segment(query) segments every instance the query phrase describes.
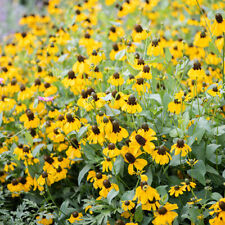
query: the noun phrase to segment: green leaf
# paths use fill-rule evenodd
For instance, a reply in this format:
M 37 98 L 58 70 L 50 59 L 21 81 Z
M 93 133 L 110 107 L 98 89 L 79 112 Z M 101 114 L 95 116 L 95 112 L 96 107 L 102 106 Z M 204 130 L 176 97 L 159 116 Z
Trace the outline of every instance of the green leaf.
M 171 61 L 172 57 L 172 56 L 168 48 L 165 48 L 165 57 L 167 61 Z
M 213 174 L 219 175 L 218 171 L 209 165 L 207 163 L 206 167 L 206 171 Z
M 121 60 L 124 56 L 126 54 L 126 50 L 124 49 L 122 50 L 120 50 L 120 51 L 116 53 L 115 58 L 117 60 Z
M 69 205 L 69 201 L 67 198 L 61 205 L 60 210 L 64 212 L 65 213 L 66 213 L 66 209 L 67 209 Z
M 190 220 L 195 223 L 197 222 L 198 218 L 197 218 L 200 214 L 200 212 L 198 208 L 196 207 L 193 207 L 189 208 L 188 212 Z
M 134 65 L 134 54 L 132 53 L 126 53 L 127 57 L 127 59 L 130 65 Z
M 87 126 L 82 126 L 84 127 L 81 127 L 78 133 L 77 138 L 80 140 L 86 132 L 88 128 Z
M 111 108 L 106 104 L 105 106 L 106 110 L 106 115 L 109 116 L 115 116 L 120 114 L 120 110 L 115 109 Z
M 151 169 L 150 166 L 145 175 L 148 177 L 148 185 L 151 185 L 153 180 L 153 174 Z
M 81 181 L 87 172 L 91 169 L 92 165 L 87 165 L 84 167 L 83 168 L 80 172 L 78 178 L 78 185 L 80 186 Z
M 222 174 L 223 178 L 225 178 L 225 169 Z
M 39 100 L 37 99 L 39 98 L 35 99 L 33 104 L 33 108 L 37 108 Z
M 167 189 L 166 189 L 168 185 L 163 185 L 156 188 L 156 189 L 160 195 L 161 197 L 162 195 L 162 202 L 164 203 L 168 201 L 168 194 Z
M 225 132 L 225 125 L 224 125 L 217 127 L 213 128 L 213 134 L 217 136 L 220 136 L 224 134 Z
M 108 193 L 107 197 L 108 203 L 111 204 L 111 202 L 119 193 L 119 191 L 117 191 L 114 189 L 113 189 Z
M 110 93 L 108 94 L 104 97 L 101 97 L 101 99 L 104 99 L 102 100 L 108 101 L 112 99 L 112 94 Z
M 148 225 L 152 223 L 150 223 L 153 218 L 151 215 L 148 215 L 148 217 L 145 217 L 145 215 L 141 224 L 142 225 Z
M 47 147 L 48 150 L 51 151 L 52 151 L 53 147 L 53 144 L 48 144 Z
M 222 195 L 216 192 L 215 192 L 211 194 L 211 198 L 214 200 L 219 201 L 222 197 L 223 199 Z
M 188 170 L 187 172 L 190 176 L 198 181 L 202 184 L 204 185 L 206 184 L 205 180 L 206 168 L 204 162 L 201 160 L 199 160 L 195 165 L 193 168 L 193 169 Z
M 135 222 L 141 222 L 143 219 L 143 213 L 141 205 L 140 205 L 136 208 L 134 216 L 135 220 Z
M 158 94 L 150 94 L 149 99 L 152 99 L 156 101 L 161 105 L 162 103 L 161 96 Z
M 33 138 L 30 133 L 26 132 L 25 134 L 25 138 L 28 144 L 33 145 Z
M 41 168 L 40 164 L 35 164 L 33 165 L 28 165 L 28 170 L 30 175 L 34 178 L 36 174 L 40 174 L 42 170 L 42 166 Z
M 134 190 L 130 190 L 132 191 L 127 191 L 122 195 L 121 200 L 132 200 L 134 198 L 135 194 Z
M 46 145 L 44 144 L 40 144 L 38 145 L 33 149 L 32 154 L 35 158 L 38 153 L 39 155 L 39 152 L 41 149 L 42 148 Z
M 118 156 L 115 161 L 114 164 L 115 173 L 117 173 L 115 175 L 119 174 L 121 170 L 121 172 L 122 172 L 124 168 L 124 160 L 122 156 Z
M 207 146 L 206 151 L 206 158 L 210 161 L 215 164 L 220 164 L 222 160 L 222 156 L 218 156 L 216 153 L 216 150 L 222 145 L 213 144 L 211 144 Z
M 93 145 L 86 145 L 82 148 L 84 149 L 84 153 L 85 155 L 88 159 L 89 160 L 93 162 L 98 162 L 98 158 L 95 153 L 95 150 Z

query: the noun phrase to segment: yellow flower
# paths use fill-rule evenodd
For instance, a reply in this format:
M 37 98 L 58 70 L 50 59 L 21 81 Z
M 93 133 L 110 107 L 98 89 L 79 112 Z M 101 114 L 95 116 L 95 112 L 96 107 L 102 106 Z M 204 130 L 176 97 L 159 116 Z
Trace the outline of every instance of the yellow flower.
M 224 20 L 222 15 L 219 13 L 218 12 L 215 16 L 215 18 L 214 22 L 212 26 L 212 34 L 216 36 L 219 36 L 223 34 L 224 31 L 225 33 L 225 20 Z
M 66 117 L 67 121 L 64 126 L 63 129 L 63 131 L 67 134 L 71 132 L 72 131 L 78 131 L 80 129 L 81 125 L 80 121 L 70 113 L 69 113 L 65 115 L 67 116 Z
M 173 220 L 179 215 L 175 212 L 171 210 L 179 209 L 178 208 L 177 204 L 173 204 L 167 203 L 163 206 L 160 206 L 156 212 L 154 214 L 155 219 L 151 222 L 155 225 L 164 225 L 169 224 L 167 225 L 172 225 L 173 221 Z
M 80 55 L 77 58 L 77 62 L 73 65 L 73 69 L 74 73 L 76 73 L 80 74 L 87 73 L 88 75 L 89 71 L 89 66 L 87 62 L 86 58 Z
M 198 47 L 204 48 L 209 46 L 210 38 L 210 36 L 205 32 L 207 31 L 203 31 L 201 32 L 197 32 L 197 34 L 195 36 L 194 41 L 194 45 Z
M 188 153 L 192 151 L 190 147 L 186 144 L 185 144 L 183 139 L 178 139 L 176 144 L 174 144 L 171 148 L 171 152 L 175 151 L 175 155 L 177 155 L 181 153 L 182 158 L 183 157 L 187 155 Z
M 169 112 L 177 114 L 177 115 L 181 113 L 182 112 L 184 112 L 185 108 L 185 107 L 184 103 L 178 100 L 179 99 L 174 99 L 174 101 L 170 102 L 168 105 L 168 110 Z
M 190 205 L 192 205 L 197 203 L 201 201 L 203 199 L 199 199 L 195 197 L 194 197 L 192 198 L 191 198 L 189 202 L 186 202 Z
M 148 47 L 147 51 L 147 55 L 152 56 L 164 56 L 163 46 L 160 40 L 161 39 L 154 39 L 150 44 Z
M 98 199 L 101 199 L 103 196 L 103 198 L 107 198 L 108 193 L 113 189 L 116 191 L 119 191 L 119 188 L 117 184 L 113 183 L 112 183 L 107 179 L 106 178 L 103 182 L 103 185 L 101 191 L 99 192 L 99 196 L 100 195 Z
M 156 148 L 152 153 L 152 155 L 151 153 L 153 159 L 156 163 L 161 165 L 168 164 L 171 159 L 172 159 L 170 154 L 168 152 L 166 147 L 164 146 L 163 146 Z
M 122 38 L 120 37 L 124 36 L 124 31 L 122 27 L 118 27 L 112 26 L 110 29 L 110 30 L 108 38 L 114 42 L 116 42 L 118 38 Z
M 73 212 L 68 220 L 70 223 L 74 223 L 76 221 L 81 221 L 83 216 L 82 213 L 78 213 L 76 210 L 75 212 Z
M 146 138 L 135 132 L 133 132 L 130 137 L 131 142 L 129 144 L 130 146 L 138 149 L 142 147 L 144 151 L 148 153 L 148 154 L 152 154 L 154 149 L 155 149 L 155 147 L 154 143 L 150 142 L 153 140 L 156 140 L 156 137 L 149 136 L 147 137 Z
M 89 134 L 87 138 L 87 139 L 91 144 L 95 144 L 99 143 L 101 146 L 105 140 L 104 134 L 103 133 L 99 128 L 97 125 L 95 125 L 89 128 Z
M 114 159 L 108 157 L 104 157 L 104 161 L 101 162 L 102 166 L 102 172 L 107 172 L 112 171 L 113 165 L 114 161 L 115 163 L 116 158 L 112 158 Z
M 81 150 L 80 152 L 81 148 L 80 145 L 76 139 L 75 138 L 71 140 L 71 145 L 73 146 L 70 146 L 66 152 L 67 157 L 71 160 L 75 159 L 76 158 L 81 158 Z
M 134 166 L 138 171 L 142 171 L 145 166 L 147 165 L 147 161 L 144 159 L 137 158 L 142 154 L 143 154 L 141 150 L 138 148 L 127 146 L 123 146 L 122 150 L 122 154 L 124 158 L 125 162 L 129 163 L 128 169 L 128 173 L 131 175 L 132 175 L 136 172 L 134 172 Z
M 186 161 L 188 165 L 192 166 L 191 167 L 195 165 L 195 164 L 199 161 L 194 159 L 190 159 Z
M 114 143 L 122 141 L 123 138 L 127 138 L 129 134 L 128 133 L 126 129 L 120 126 L 119 122 L 115 120 L 111 122 L 112 128 L 110 133 L 106 133 L 106 137 L 110 142 Z
M 122 201 L 122 208 L 125 212 L 126 211 L 133 209 L 135 207 L 135 203 L 130 200 L 125 200 L 127 201 Z
M 148 185 L 147 180 L 148 179 L 147 176 L 143 175 L 141 177 L 141 181 L 140 186 L 136 188 L 136 192 L 134 197 L 133 200 L 138 200 L 138 203 L 141 203 L 143 205 L 148 203 L 149 202 L 158 201 L 160 200 L 160 196 L 157 191 L 157 190 Z
M 128 112 L 126 113 L 130 113 L 133 114 L 138 112 L 138 113 L 142 111 L 142 110 L 141 106 L 137 103 L 136 98 L 134 95 L 130 95 L 128 98 L 126 97 L 125 101 L 121 108 L 123 109 L 121 110 Z
M 214 97 L 218 96 L 221 97 L 220 88 L 221 90 L 222 86 L 217 84 L 214 84 L 211 90 L 210 88 L 207 92 L 209 94 Z
M 188 179 L 185 179 L 185 182 L 181 182 L 181 183 L 186 190 L 186 191 L 190 191 L 192 187 L 194 189 L 196 187 L 196 183 L 192 182 Z
M 169 192 L 171 196 L 174 195 L 175 197 L 179 197 L 177 196 L 182 195 L 185 190 L 185 186 L 182 186 L 176 185 L 172 187 L 171 187 L 169 191 Z
M 134 42 L 141 42 L 141 41 L 146 39 L 148 35 L 146 31 L 146 30 L 143 29 L 141 25 L 135 25 L 134 29 L 132 33 L 132 38 Z
M 124 79 L 120 76 L 120 74 L 116 72 L 117 73 L 115 73 L 108 79 L 108 83 L 109 83 L 115 86 L 119 86 L 123 84 L 124 83 Z
M 38 216 L 36 217 L 37 223 L 37 224 L 44 225 L 49 225 L 53 224 L 53 217 L 52 219 L 53 215 L 49 214 L 47 216 L 43 215 L 45 216 Z
M 103 181 L 108 178 L 107 177 L 106 175 L 101 173 L 102 172 L 97 172 L 97 173 L 94 171 L 92 170 L 88 172 L 87 181 L 90 180 L 90 182 L 93 182 L 93 185 L 95 189 L 102 188 L 103 184 Z
M 114 143 L 110 143 L 107 145 L 109 146 L 103 149 L 103 154 L 108 157 L 111 158 L 113 158 L 119 155 L 120 154 L 120 150 L 116 148 L 115 144 Z

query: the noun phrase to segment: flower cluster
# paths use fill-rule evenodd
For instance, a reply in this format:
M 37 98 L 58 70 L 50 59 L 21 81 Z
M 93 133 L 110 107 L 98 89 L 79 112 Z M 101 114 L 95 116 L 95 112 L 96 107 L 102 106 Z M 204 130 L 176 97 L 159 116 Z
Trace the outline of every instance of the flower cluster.
M 224 92 L 225 76 L 225 3 L 221 1 L 195 0 L 188 1 L 130 0 L 123 1 L 109 0 L 88 0 L 82 1 L 50 0 L 45 3 L 44 15 L 35 14 L 25 15 L 19 21 L 23 31 L 10 35 L 0 46 L 0 176 L 1 190 L 14 205 L 4 204 L 5 209 L 15 210 L 24 199 L 30 199 L 40 207 L 33 215 L 37 224 L 108 224 L 125 225 L 152 224 L 156 225 L 179 224 L 225 224 L 225 200 L 223 196 L 225 172 L 224 162 L 224 138 L 225 96 Z M 54 206 L 43 215 L 44 208 L 49 202 Z

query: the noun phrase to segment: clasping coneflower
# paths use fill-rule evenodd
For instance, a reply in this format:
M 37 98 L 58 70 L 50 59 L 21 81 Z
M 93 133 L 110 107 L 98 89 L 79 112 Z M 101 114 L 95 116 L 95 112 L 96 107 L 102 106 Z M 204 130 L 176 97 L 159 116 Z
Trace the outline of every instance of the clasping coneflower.
M 203 48 L 208 47 L 209 45 L 210 39 L 211 41 L 209 34 L 204 30 L 205 31 L 200 32 L 202 31 L 196 33 L 194 40 L 194 43 L 193 44 L 198 47 Z
M 136 83 L 134 85 L 133 83 L 132 90 L 133 90 L 137 91 L 139 96 L 140 95 L 142 94 L 140 93 L 148 93 L 150 88 L 150 84 L 145 81 L 144 78 L 141 77 L 136 79 Z
M 138 171 L 142 171 L 145 166 L 147 165 L 147 161 L 145 159 L 137 158 L 143 153 L 139 148 L 128 146 L 123 146 L 121 152 L 122 156 L 123 155 L 125 162 L 127 162 L 129 164 L 128 168 L 128 172 L 131 176 L 132 175 L 136 172 L 134 172 L 134 166 Z
M 140 72 L 139 73 L 137 77 L 140 78 L 144 78 L 148 80 L 151 80 L 152 78 L 151 70 L 149 65 L 144 65 L 142 71 Z
M 126 211 L 131 210 L 135 207 L 135 203 L 134 202 L 130 200 L 125 200 L 127 201 L 122 201 L 122 209 Z
M 66 152 L 67 157 L 71 160 L 75 159 L 76 158 L 81 158 L 81 148 L 79 143 L 76 138 L 72 138 L 70 141 L 71 144 Z
M 175 98 L 174 101 L 170 102 L 168 105 L 168 111 L 171 113 L 177 114 L 177 115 L 184 111 L 185 109 L 185 103 L 184 105 L 183 101 L 181 101 Z
M 188 179 L 184 179 L 186 180 L 185 181 L 180 183 L 184 186 L 184 187 L 186 190 L 187 191 L 191 191 L 191 188 L 195 189 L 194 188 L 196 187 L 196 183 L 193 182 Z
M 175 197 L 179 197 L 177 196 L 182 195 L 185 190 L 185 187 L 184 186 L 176 185 L 174 186 L 172 186 L 169 191 L 169 192 L 171 196 L 174 195 Z
M 158 201 L 160 200 L 160 196 L 156 189 L 155 189 L 148 185 L 147 181 L 148 179 L 146 175 L 141 175 L 141 180 L 140 187 L 139 185 L 136 189 L 136 192 L 134 197 L 133 200 L 138 200 L 138 203 L 141 203 L 143 205 L 147 204 L 149 200 L 151 202 L 154 200 Z
M 141 41 L 146 39 L 148 36 L 148 32 L 147 34 L 146 30 L 143 29 L 141 25 L 138 24 L 137 26 L 136 24 L 132 32 L 132 38 L 134 42 L 141 42 Z
M 109 106 L 115 109 L 119 109 L 123 104 L 124 102 L 123 97 L 124 99 L 124 94 L 121 92 L 117 92 L 119 91 L 114 90 L 112 93 L 113 100 L 110 102 Z
M 137 112 L 140 113 L 142 110 L 142 106 L 141 108 L 140 104 L 138 104 L 135 96 L 134 95 L 130 95 L 129 97 L 127 96 L 124 101 L 125 101 L 121 108 L 122 108 L 122 110 L 128 113 L 129 113 L 133 114 Z
M 163 44 L 162 46 L 160 39 L 156 39 L 152 40 L 152 41 L 148 47 L 147 51 L 147 55 L 152 56 L 164 56 Z
M 172 158 L 168 151 L 168 150 L 165 146 L 161 146 L 157 148 L 152 152 L 152 154 L 151 155 L 153 159 L 156 163 L 161 165 L 168 164 L 169 162 Z
M 78 61 L 74 64 L 72 70 L 73 68 L 74 73 L 76 73 L 80 74 L 87 73 L 88 75 L 89 71 L 89 64 L 87 63 L 87 59 L 83 56 L 82 55 L 78 55 L 77 60 Z
M 171 148 L 171 152 L 175 151 L 175 155 L 179 155 L 181 152 L 181 156 L 183 157 L 187 155 L 188 153 L 192 151 L 190 147 L 186 144 L 185 143 L 183 139 L 178 139 L 176 144 L 174 144 Z
M 222 35 L 225 31 L 225 20 L 224 20 L 222 15 L 219 13 L 218 12 L 215 16 L 215 18 L 214 22 L 212 26 L 212 31 L 213 35 L 218 36 Z
M 78 131 L 80 129 L 81 125 L 80 121 L 70 113 L 67 113 L 66 116 L 67 121 L 64 126 L 63 129 L 63 131 L 67 134 L 71 132 L 72 131 Z
M 221 225 L 225 224 L 225 198 L 221 198 L 221 199 L 209 208 L 214 210 L 210 212 L 211 215 L 216 214 L 216 217 L 213 219 L 209 220 L 210 224 L 215 225 Z
M 109 33 L 108 38 L 114 42 L 116 42 L 118 38 L 122 37 L 123 35 L 124 37 L 124 31 L 122 27 L 118 27 L 113 26 L 109 28 L 111 29 L 110 30 Z
M 113 158 L 119 155 L 120 155 L 120 151 L 117 147 L 116 149 L 116 145 L 113 143 L 109 143 L 107 147 L 103 149 L 103 154 L 108 157 L 111 158 Z
M 82 213 L 78 213 L 76 210 L 75 212 L 73 212 L 68 220 L 70 223 L 74 223 L 76 221 L 81 221 L 83 216 Z
M 96 172 L 93 170 L 92 170 L 88 172 L 87 181 L 91 180 L 89 181 L 92 182 L 95 189 L 102 188 L 103 182 L 106 178 L 107 180 L 107 176 L 106 175 L 101 173 L 102 172 Z
M 213 84 L 213 87 L 207 91 L 207 93 L 214 97 L 218 96 L 221 97 L 220 88 L 221 90 L 222 86 L 223 85 Z
M 163 206 L 160 206 L 156 212 L 154 214 L 155 219 L 151 222 L 155 225 L 164 225 L 169 224 L 167 225 L 172 225 L 174 219 L 179 215 L 175 212 L 171 210 L 179 209 L 178 208 L 177 204 L 173 204 L 167 203 Z
M 108 193 L 113 189 L 116 191 L 119 191 L 119 188 L 117 184 L 113 183 L 112 183 L 107 179 L 106 178 L 103 182 L 102 188 L 100 192 L 99 193 L 100 197 L 99 195 L 99 198 L 97 198 L 98 200 L 102 198 L 103 196 L 103 198 L 107 198 Z
M 201 67 L 201 63 L 197 60 L 196 60 L 193 65 L 193 67 L 188 71 L 188 75 L 192 81 L 193 80 L 203 81 L 206 75 L 204 71 Z
M 155 136 L 154 139 L 150 136 L 148 137 L 144 137 L 136 132 L 135 131 L 131 134 L 130 139 L 131 141 L 130 146 L 134 147 L 139 149 L 140 148 L 142 147 L 144 151 L 148 153 L 148 154 L 152 154 L 154 149 L 155 149 L 155 144 L 150 141 L 155 140 Z
M 102 166 L 102 172 L 107 172 L 112 171 L 113 165 L 116 159 L 117 158 L 114 158 L 104 157 L 104 161 L 101 162 Z
M 105 140 L 104 134 L 103 133 L 99 128 L 97 125 L 92 125 L 94 126 L 89 127 L 89 134 L 87 138 L 87 139 L 90 143 L 91 144 L 95 144 L 99 143 L 101 146 Z
M 117 120 L 113 120 L 111 123 L 112 127 L 112 132 L 107 134 L 106 133 L 106 137 L 110 142 L 114 143 L 122 141 L 122 139 L 128 137 L 129 134 L 128 133 L 126 129 L 120 126 L 119 122 Z
M 124 83 L 124 79 L 122 78 L 118 72 L 115 73 L 111 76 L 110 77 L 108 80 L 108 83 L 112 84 L 110 85 L 118 86 L 122 85 Z

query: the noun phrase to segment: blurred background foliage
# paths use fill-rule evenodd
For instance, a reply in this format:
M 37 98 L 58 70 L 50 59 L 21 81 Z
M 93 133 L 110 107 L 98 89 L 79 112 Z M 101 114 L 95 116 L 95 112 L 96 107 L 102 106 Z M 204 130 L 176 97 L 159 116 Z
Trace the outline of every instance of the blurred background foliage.
M 8 35 L 15 32 L 20 30 L 21 28 L 18 23 L 19 23 L 19 19 L 25 14 L 31 14 L 39 11 L 42 10 L 45 0 L 0 0 L 0 41 L 1 41 Z

